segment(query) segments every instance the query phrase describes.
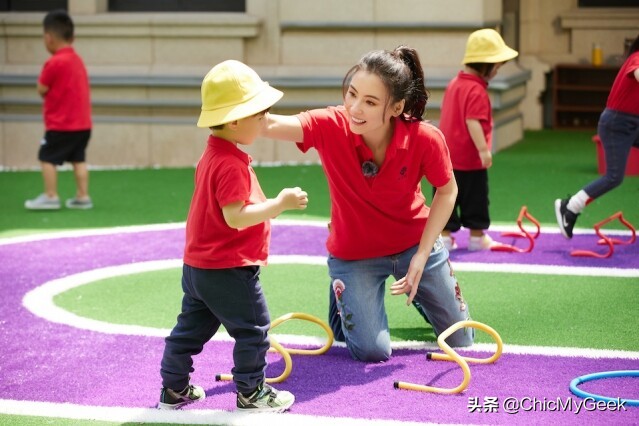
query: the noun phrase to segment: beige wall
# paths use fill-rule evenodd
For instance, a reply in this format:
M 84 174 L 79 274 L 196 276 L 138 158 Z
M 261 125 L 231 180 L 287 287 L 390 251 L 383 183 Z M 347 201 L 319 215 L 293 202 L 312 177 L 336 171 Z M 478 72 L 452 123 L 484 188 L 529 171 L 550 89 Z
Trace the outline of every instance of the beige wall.
M 76 47 L 86 61 L 91 76 L 95 126 L 89 152 L 90 164 L 102 166 L 182 166 L 197 163 L 207 132 L 194 126 L 200 106 L 199 84 L 203 75 L 216 63 L 229 58 L 241 60 L 254 67 L 267 80 L 285 92 L 285 97 L 275 106 L 275 112 L 288 113 L 341 102 L 341 80 L 346 69 L 370 49 L 391 49 L 400 44 L 408 44 L 419 50 L 431 95 L 426 118 L 437 121 L 443 91 L 450 78 L 459 70 L 467 36 L 473 30 L 484 27 L 503 29 L 509 43 L 519 42 L 520 58 L 504 67 L 489 89 L 495 110 L 496 150 L 520 141 L 524 128 L 535 129 L 543 126 L 543 106 L 540 99 L 546 88 L 546 75 L 557 62 L 588 62 L 592 43 L 600 43 L 608 61 L 620 54 L 624 38 L 635 36 L 639 27 L 639 9 L 590 11 L 577 8 L 577 0 L 531 0 L 511 1 L 505 18 L 502 0 L 325 0 L 247 0 L 246 14 L 183 13 L 177 14 L 147 13 L 106 13 L 107 0 L 70 0 L 69 7 L 76 24 Z M 40 68 L 48 56 L 42 44 L 41 14 L 33 13 L 0 14 L 0 168 L 36 168 L 36 154 L 43 131 L 40 113 L 41 103 L 33 88 Z M 316 154 L 302 155 L 290 144 L 261 139 L 247 150 L 259 162 L 318 161 Z
M 603 49 L 605 62 L 609 64 L 618 64 L 623 53 L 624 38 L 635 38 L 639 32 L 639 7 L 627 9 L 614 9 L 600 8 L 590 9 L 578 8 L 578 0 L 521 0 L 519 17 L 520 64 L 531 71 L 531 79 L 528 84 L 528 94 L 521 107 L 524 112 L 524 127 L 537 130 L 543 126 L 543 108 L 541 97 L 546 88 L 546 76 L 557 63 L 590 63 L 593 44 L 598 43 Z

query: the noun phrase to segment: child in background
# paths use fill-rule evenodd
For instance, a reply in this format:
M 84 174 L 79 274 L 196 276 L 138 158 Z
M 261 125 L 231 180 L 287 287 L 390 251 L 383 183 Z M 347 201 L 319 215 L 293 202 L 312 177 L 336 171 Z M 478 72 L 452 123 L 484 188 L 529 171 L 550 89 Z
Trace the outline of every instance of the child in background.
M 41 164 L 45 192 L 34 199 L 25 201 L 25 208 L 33 210 L 60 210 L 60 202 L 57 191 L 57 166 L 67 161 L 72 163 L 77 188 L 75 197 L 66 201 L 66 207 L 76 209 L 91 209 L 93 205 L 88 192 L 89 174 L 85 160 L 85 152 L 90 138 L 92 125 L 89 80 L 85 66 L 81 58 L 72 47 L 74 39 L 74 24 L 69 15 L 63 10 L 56 10 L 47 14 L 43 20 L 45 48 L 53 55 L 44 65 L 37 84 L 37 90 L 44 101 L 43 113 L 45 128 L 45 134 L 41 142 L 38 157 Z
M 500 35 L 494 29 L 482 29 L 472 33 L 467 40 L 466 51 L 463 60 L 464 69 L 448 84 L 444 95 L 441 112 L 440 128 L 445 137 L 450 153 L 455 177 L 459 190 L 452 214 L 442 233 L 444 243 L 449 250 L 455 250 L 457 246 L 451 234 L 463 227 L 470 229 L 470 237 L 468 250 L 473 251 L 489 249 L 493 244 L 492 239 L 484 231 L 490 227 L 489 204 L 488 168 L 493 164 L 491 155 L 493 122 L 491 105 L 487 90 L 488 83 L 497 73 L 500 67 L 507 61 L 517 57 L 518 52 L 507 46 Z
M 188 403 L 204 399 L 204 388 L 190 384 L 190 374 L 193 370 L 193 358 L 223 325 L 230 336 L 235 339 L 233 379 L 237 387 L 237 410 L 281 412 L 287 409 L 294 403 L 294 396 L 288 392 L 279 392 L 265 383 L 266 353 L 270 346 L 268 336 L 270 317 L 259 279 L 260 266 L 266 265 L 270 238 L 270 219 L 289 209 L 305 209 L 308 201 L 306 193 L 299 188 L 285 188 L 273 199 L 266 199 L 251 165 L 251 157 L 239 149 L 237 145 L 250 145 L 261 132 L 267 110 L 282 97 L 282 93 L 261 80 L 256 72 L 241 62 L 230 60 L 214 66 L 205 77 L 201 86 L 202 110 L 197 125 L 211 130 L 205 150 L 196 168 L 194 192 L 186 224 L 186 238 L 182 282 L 183 293 L 182 310 L 170 335 L 166 338 L 164 354 L 161 363 L 162 387 L 158 409 L 176 409 Z
M 623 182 L 628 158 L 632 147 L 639 147 L 639 35 L 630 47 L 625 61 L 615 79 L 604 110 L 601 115 L 598 124 L 598 134 L 601 140 L 605 154 L 606 170 L 605 175 L 589 183 L 573 196 L 565 199 L 556 199 L 555 204 L 556 218 L 562 235 L 568 239 L 572 238 L 573 230 L 578 216 L 590 202 L 617 187 Z

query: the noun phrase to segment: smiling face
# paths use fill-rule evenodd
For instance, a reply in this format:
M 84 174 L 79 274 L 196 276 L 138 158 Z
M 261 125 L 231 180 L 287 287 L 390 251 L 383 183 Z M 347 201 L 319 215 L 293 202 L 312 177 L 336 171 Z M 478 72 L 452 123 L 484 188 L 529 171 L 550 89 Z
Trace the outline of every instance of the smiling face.
M 389 103 L 389 94 L 381 79 L 377 75 L 361 70 L 353 75 L 344 97 L 344 105 L 348 114 L 350 129 L 353 133 L 361 135 L 385 135 L 390 129 L 391 118 L 400 115 L 403 109 L 404 100 Z

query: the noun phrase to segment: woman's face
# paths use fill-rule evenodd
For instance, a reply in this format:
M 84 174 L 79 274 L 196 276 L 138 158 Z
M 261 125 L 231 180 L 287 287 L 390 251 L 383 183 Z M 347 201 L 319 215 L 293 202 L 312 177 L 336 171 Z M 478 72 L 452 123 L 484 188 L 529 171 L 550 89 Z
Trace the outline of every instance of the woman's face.
M 344 105 L 348 114 L 350 128 L 353 133 L 362 135 L 368 133 L 380 130 L 385 131 L 390 124 L 391 118 L 400 114 L 403 106 L 403 100 L 387 106 L 389 95 L 382 81 L 377 75 L 364 71 L 359 70 L 353 76 L 344 98 Z

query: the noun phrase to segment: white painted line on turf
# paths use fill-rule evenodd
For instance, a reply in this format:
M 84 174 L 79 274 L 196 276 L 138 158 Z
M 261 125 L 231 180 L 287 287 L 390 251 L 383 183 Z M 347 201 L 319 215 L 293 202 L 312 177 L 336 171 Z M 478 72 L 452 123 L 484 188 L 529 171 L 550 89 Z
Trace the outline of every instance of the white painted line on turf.
M 45 417 L 67 419 L 102 421 L 130 424 L 149 423 L 194 424 L 214 424 L 230 426 L 252 426 L 262 424 L 266 425 L 291 426 L 324 426 L 328 425 L 341 426 L 410 426 L 429 425 L 432 423 L 425 423 L 407 422 L 395 420 L 379 420 L 305 415 L 288 412 L 283 414 L 265 413 L 243 413 L 218 410 L 191 409 L 168 411 L 146 408 L 110 407 L 81 405 L 77 404 L 12 400 L 0 399 L 0 413 L 12 415 Z
M 31 234 L 16 237 L 0 238 L 0 245 L 6 245 L 47 240 L 66 238 L 76 238 L 80 237 L 132 233 L 180 229 L 185 227 L 185 222 L 180 223 L 155 224 L 149 225 L 141 225 L 88 229 L 81 229 L 65 231 Z
M 152 271 L 182 267 L 182 259 L 152 261 L 108 267 L 85 272 L 50 281 L 28 292 L 23 299 L 23 305 L 33 314 L 51 322 L 63 324 L 76 328 L 111 334 L 164 337 L 170 333 L 169 329 L 123 324 L 115 324 L 79 316 L 56 305 L 53 300 L 56 295 L 76 287 L 108 278 Z M 528 355 L 563 356 L 578 356 L 588 358 L 614 358 L 639 359 L 639 352 L 611 350 L 504 345 L 504 353 Z M 299 264 L 326 265 L 326 260 L 324 256 L 282 255 L 274 255 L 268 259 L 271 264 Z M 279 343 L 310 346 L 325 344 L 325 339 L 312 336 L 286 335 L 277 334 Z M 434 342 L 403 341 L 392 343 L 393 349 L 438 350 L 438 345 Z M 467 350 L 482 352 L 494 352 L 494 344 L 478 344 L 466 349 L 460 348 L 460 352 Z M 227 333 L 219 332 L 211 340 L 233 342 Z M 519 272 L 517 271 L 484 269 L 488 265 L 476 264 L 482 271 L 505 272 Z M 343 343 L 334 342 L 335 346 L 345 347 Z M 541 265 L 537 268 L 547 268 Z M 561 275 L 560 271 L 554 274 Z M 470 271 L 476 269 L 464 269 Z M 520 267 L 525 265 L 514 265 Z
M 527 274 L 552 275 L 585 276 L 616 277 L 639 277 L 639 269 L 635 268 L 631 269 L 619 268 L 589 267 L 566 266 L 560 265 L 522 264 L 513 263 L 503 264 L 453 261 L 453 269 L 459 271 L 486 272 L 520 273 Z
M 6 245 L 55 239 L 62 238 L 76 238 L 81 237 L 131 233 L 181 229 L 185 229 L 185 222 L 178 222 L 174 223 L 124 226 L 104 228 L 100 228 L 80 229 L 64 231 L 57 231 L 31 234 L 13 237 L 0 238 L 0 245 Z M 285 219 L 274 219 L 271 223 L 275 226 L 294 226 L 317 227 L 327 227 L 327 221 L 309 221 Z

